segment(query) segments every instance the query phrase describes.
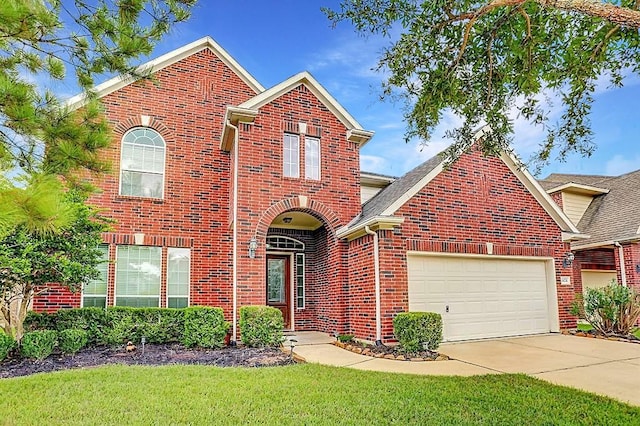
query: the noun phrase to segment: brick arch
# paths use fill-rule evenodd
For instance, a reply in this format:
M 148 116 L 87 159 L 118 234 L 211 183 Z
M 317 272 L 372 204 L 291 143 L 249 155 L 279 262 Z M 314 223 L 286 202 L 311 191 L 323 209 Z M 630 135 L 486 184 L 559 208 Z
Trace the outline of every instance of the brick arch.
M 150 122 L 143 124 L 141 115 L 136 115 L 119 122 L 114 127 L 114 133 L 118 135 L 121 140 L 126 132 L 134 128 L 141 127 L 151 128 L 159 133 L 165 141 L 165 143 L 174 141 L 173 133 L 159 120 L 152 116 L 148 117 Z
M 261 216 L 256 227 L 254 235 L 259 239 L 266 238 L 269 227 L 273 221 L 278 215 L 287 211 L 297 211 L 309 214 L 322 221 L 328 229 L 331 236 L 335 237 L 335 230 L 340 225 L 341 221 L 337 214 L 322 203 L 318 201 L 304 197 L 300 196 L 281 200 L 269 207 Z

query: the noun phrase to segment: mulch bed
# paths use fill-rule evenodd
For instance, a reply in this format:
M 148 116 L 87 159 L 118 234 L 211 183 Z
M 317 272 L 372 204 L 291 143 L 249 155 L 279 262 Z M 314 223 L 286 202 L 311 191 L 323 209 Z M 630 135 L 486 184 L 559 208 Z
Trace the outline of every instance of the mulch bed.
M 583 330 L 566 330 L 561 333 L 583 337 L 603 339 L 614 341 L 618 341 L 632 343 L 640 344 L 640 339 L 634 335 L 614 335 L 616 334 L 609 335 L 604 335 L 600 333 L 595 330 L 581 331 Z
M 78 368 L 93 367 L 112 364 L 133 365 L 146 365 L 150 366 L 182 364 L 199 365 L 209 365 L 221 367 L 256 367 L 279 366 L 294 364 L 294 360 L 287 354 L 278 349 L 269 348 L 228 347 L 221 349 L 190 349 L 178 344 L 147 344 L 144 349 L 144 354 L 139 347 L 135 352 L 127 353 L 124 348 L 92 347 L 86 348 L 74 355 L 55 354 L 43 360 L 19 359 L 8 359 L 0 363 L 0 378 L 23 376 L 38 373 Z
M 334 342 L 334 345 L 355 353 L 373 357 L 402 361 L 441 361 L 450 359 L 448 356 L 437 352 L 427 350 L 409 354 L 404 353 L 399 346 L 375 345 L 370 345 L 356 340 L 347 343 L 343 343 L 338 341 Z

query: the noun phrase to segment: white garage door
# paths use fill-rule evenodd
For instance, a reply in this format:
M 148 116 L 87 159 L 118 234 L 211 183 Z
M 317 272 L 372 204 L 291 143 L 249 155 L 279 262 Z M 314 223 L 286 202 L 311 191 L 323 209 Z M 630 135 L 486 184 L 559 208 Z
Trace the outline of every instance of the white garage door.
M 545 261 L 484 258 L 413 255 L 409 254 L 408 259 L 409 301 L 409 311 L 428 311 L 440 313 L 443 319 L 443 332 L 445 341 L 450 341 L 531 334 L 549 332 L 550 328 Z

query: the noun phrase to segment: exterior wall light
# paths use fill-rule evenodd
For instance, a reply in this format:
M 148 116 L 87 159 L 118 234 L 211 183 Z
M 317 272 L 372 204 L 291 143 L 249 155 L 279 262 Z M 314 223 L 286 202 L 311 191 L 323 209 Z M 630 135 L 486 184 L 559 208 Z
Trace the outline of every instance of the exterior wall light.
M 637 274 L 638 272 L 640 275 L 640 264 L 636 264 L 635 269 Z
M 255 255 L 258 245 L 257 239 L 254 237 L 250 240 L 249 245 L 249 257 L 253 259 L 254 257 L 255 259 Z
M 564 268 L 568 268 L 571 267 L 575 258 L 575 255 L 571 252 L 567 252 L 564 257 L 562 263 Z

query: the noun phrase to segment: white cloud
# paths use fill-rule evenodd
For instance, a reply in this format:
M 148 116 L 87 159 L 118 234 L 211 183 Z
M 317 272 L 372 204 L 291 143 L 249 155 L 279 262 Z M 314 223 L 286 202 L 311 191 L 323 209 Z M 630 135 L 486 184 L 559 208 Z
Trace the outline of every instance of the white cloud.
M 636 155 L 635 157 L 626 157 L 622 155 L 618 154 L 611 158 L 606 162 L 605 169 L 605 175 L 619 175 L 623 174 L 640 169 L 640 155 Z
M 371 155 L 360 155 L 360 166 L 362 171 L 385 174 L 385 171 L 387 167 L 387 159 L 383 157 L 379 156 Z

